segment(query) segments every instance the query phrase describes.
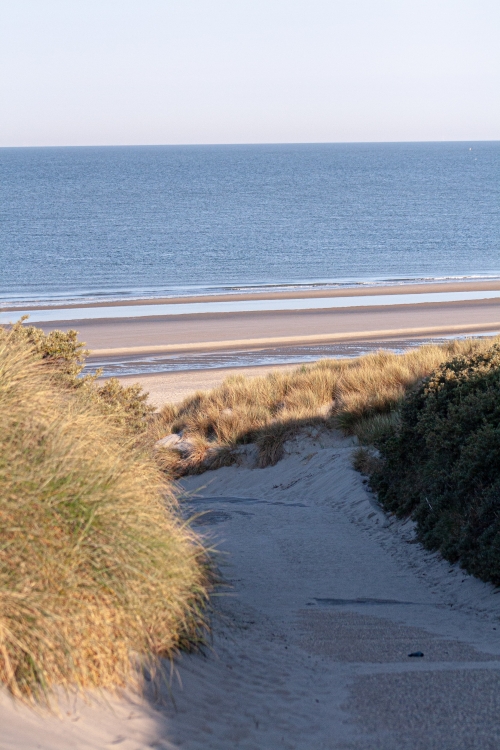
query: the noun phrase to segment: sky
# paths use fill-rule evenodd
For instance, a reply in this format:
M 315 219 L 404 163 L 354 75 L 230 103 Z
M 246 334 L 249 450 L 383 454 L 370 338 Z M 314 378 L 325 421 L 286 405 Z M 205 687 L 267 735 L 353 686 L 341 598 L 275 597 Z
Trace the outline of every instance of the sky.
M 489 140 L 500 140 L 500 0 L 0 0 L 0 146 L 184 144 Z

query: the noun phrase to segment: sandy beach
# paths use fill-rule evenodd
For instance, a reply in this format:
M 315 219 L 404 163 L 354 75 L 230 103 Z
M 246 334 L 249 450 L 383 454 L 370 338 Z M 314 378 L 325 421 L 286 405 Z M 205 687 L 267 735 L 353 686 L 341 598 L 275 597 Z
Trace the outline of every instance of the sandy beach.
M 213 600 L 212 637 L 203 654 L 182 655 L 172 667 L 170 685 L 155 695 L 153 689 L 143 698 L 126 691 L 121 697 L 102 695 L 89 704 L 80 698 L 62 699 L 60 717 L 29 711 L 3 694 L 0 701 L 1 749 L 94 750 L 117 746 L 132 750 L 155 747 L 167 750 L 321 750 L 430 750 L 497 750 L 500 737 L 498 726 L 498 691 L 500 686 L 499 603 L 495 588 L 475 579 L 416 544 L 413 525 L 384 515 L 351 464 L 352 441 L 332 432 L 311 430 L 287 445 L 285 458 L 274 467 L 256 469 L 253 446 L 242 449 L 240 465 L 182 480 L 186 512 L 199 514 L 195 526 L 218 551 L 218 563 L 226 585 Z
M 453 334 L 500 329 L 500 299 L 434 303 L 419 303 L 416 295 L 416 301 L 412 304 L 370 307 L 315 310 L 243 312 L 120 318 L 110 318 L 41 324 L 44 330 L 76 328 L 94 355 L 130 354 L 137 352 L 180 351 L 253 346 L 308 343 L 336 340 L 359 340 L 392 336 L 397 337 Z
M 139 382 L 151 395 L 152 402 L 158 406 L 167 400 L 180 401 L 193 390 L 213 388 L 227 376 L 243 372 L 249 376 L 327 356 L 350 356 L 382 346 L 401 349 L 422 342 L 457 336 L 493 335 L 500 332 L 500 282 L 462 282 L 458 283 L 420 284 L 298 292 L 278 292 L 261 295 L 245 295 L 253 299 L 281 298 L 306 300 L 330 295 L 352 298 L 354 306 L 332 309 L 236 311 L 220 313 L 204 312 L 192 314 L 133 317 L 134 301 L 129 302 L 131 317 L 107 317 L 66 322 L 60 321 L 38 324 L 46 331 L 76 329 L 90 351 L 88 367 L 105 367 L 106 377 L 121 377 L 124 383 Z M 444 290 L 466 292 L 490 290 L 498 291 L 499 298 L 440 302 L 425 302 L 425 293 Z M 362 307 L 356 306 L 356 298 L 377 295 L 388 304 Z M 390 304 L 391 296 L 402 293 L 410 294 L 410 303 Z M 135 301 L 152 305 L 159 300 Z M 190 304 L 191 298 L 183 298 L 182 303 Z M 235 298 L 234 294 L 216 299 Z

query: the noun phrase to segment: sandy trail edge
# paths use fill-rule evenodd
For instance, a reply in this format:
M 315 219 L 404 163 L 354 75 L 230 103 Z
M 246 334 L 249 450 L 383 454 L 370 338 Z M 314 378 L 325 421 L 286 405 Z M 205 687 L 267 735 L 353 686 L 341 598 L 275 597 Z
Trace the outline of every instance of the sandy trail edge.
M 43 717 L 17 707 L 4 695 L 0 703 L 1 748 L 93 749 L 117 746 L 129 750 L 149 747 L 194 750 L 340 749 L 345 750 L 496 750 L 500 745 L 499 707 L 500 667 L 500 598 L 493 588 L 470 577 L 414 544 L 413 527 L 385 518 L 351 466 L 352 442 L 332 432 L 311 431 L 287 446 L 287 455 L 278 465 L 263 470 L 254 468 L 255 450 L 251 445 L 241 451 L 241 465 L 185 479 L 181 486 L 198 497 L 189 501 L 192 509 L 201 513 L 198 527 L 220 550 L 219 565 L 231 588 L 214 600 L 213 642 L 205 655 L 183 656 L 178 662 L 171 693 L 162 709 L 128 695 L 107 705 L 86 706 L 78 700 L 65 706 L 63 719 Z M 408 652 L 423 650 L 424 658 L 408 658 Z

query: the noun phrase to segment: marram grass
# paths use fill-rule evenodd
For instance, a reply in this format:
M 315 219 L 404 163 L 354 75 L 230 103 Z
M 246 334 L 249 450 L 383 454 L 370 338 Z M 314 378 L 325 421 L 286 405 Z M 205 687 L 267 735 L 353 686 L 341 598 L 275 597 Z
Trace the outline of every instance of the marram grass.
M 453 341 L 442 345 L 424 345 L 398 355 L 384 350 L 349 360 L 321 360 L 312 365 L 300 367 L 291 372 L 274 372 L 262 377 L 250 378 L 235 376 L 228 378 L 217 388 L 208 392 L 200 392 L 186 399 L 178 406 L 167 403 L 152 428 L 157 439 L 170 432 L 182 433 L 182 439 L 192 446 L 190 452 L 181 452 L 175 448 L 158 450 L 158 458 L 166 473 L 174 477 L 227 465 L 238 460 L 237 446 L 251 442 L 256 443 L 259 449 L 259 465 L 263 467 L 278 462 L 283 454 L 283 444 L 303 427 L 324 424 L 358 436 L 361 442 L 372 443 L 379 433 L 392 429 L 405 394 L 415 387 L 441 364 L 460 354 L 467 355 L 485 350 L 491 346 L 492 340 L 465 339 Z
M 137 660 L 154 669 L 161 657 L 170 657 L 182 642 L 196 638 L 204 624 L 200 610 L 206 596 L 204 552 L 197 538 L 179 519 L 172 494 L 153 461 L 130 442 L 130 434 L 106 416 L 82 391 L 66 389 L 26 344 L 2 332 L 0 346 L 0 680 L 14 696 L 24 699 L 49 698 L 52 688 L 115 688 L 137 677 Z

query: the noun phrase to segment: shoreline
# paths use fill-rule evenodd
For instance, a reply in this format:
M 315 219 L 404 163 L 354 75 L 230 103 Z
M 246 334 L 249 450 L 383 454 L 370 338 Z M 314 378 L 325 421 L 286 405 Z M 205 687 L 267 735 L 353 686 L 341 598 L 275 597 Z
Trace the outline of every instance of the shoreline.
M 337 288 L 329 288 L 267 292 L 242 292 L 165 297 L 108 300 L 87 302 L 68 302 L 41 304 L 0 305 L 0 312 L 17 312 L 68 309 L 82 309 L 124 306 L 189 304 L 198 303 L 270 300 L 279 300 L 349 297 L 378 296 L 403 294 L 415 294 L 470 291 L 500 291 L 500 279 L 488 281 L 453 281 L 401 283 L 359 286 L 344 286 Z
M 90 351 L 88 368 L 105 366 L 108 375 L 119 375 L 120 365 L 131 374 L 136 364 L 139 373 L 165 371 L 192 371 L 198 369 L 212 369 L 219 364 L 223 367 L 238 367 L 243 361 L 246 367 L 304 362 L 342 354 L 343 347 L 368 345 L 371 349 L 377 342 L 408 345 L 434 338 L 500 334 L 500 300 L 478 300 L 465 302 L 439 303 L 317 310 L 224 313 L 158 317 L 83 321 L 79 324 L 41 326 L 47 332 L 54 329 L 77 329 L 81 340 Z M 315 347 L 330 349 L 316 354 Z
M 402 304 L 394 297 L 395 305 L 379 297 L 383 304 L 310 309 L 233 311 L 139 317 L 103 318 L 38 324 L 44 331 L 77 329 L 79 338 L 89 351 L 86 371 L 104 366 L 106 377 L 118 376 L 138 378 L 153 375 L 221 370 L 226 373 L 234 369 L 240 372 L 249 368 L 296 366 L 322 358 L 343 356 L 344 348 L 363 346 L 371 348 L 378 344 L 409 346 L 438 338 L 500 334 L 500 291 L 496 298 L 429 302 L 417 293 L 411 303 Z

